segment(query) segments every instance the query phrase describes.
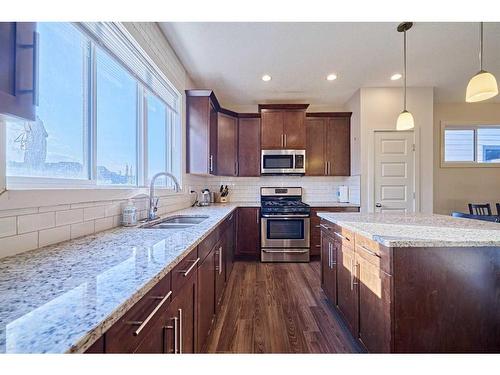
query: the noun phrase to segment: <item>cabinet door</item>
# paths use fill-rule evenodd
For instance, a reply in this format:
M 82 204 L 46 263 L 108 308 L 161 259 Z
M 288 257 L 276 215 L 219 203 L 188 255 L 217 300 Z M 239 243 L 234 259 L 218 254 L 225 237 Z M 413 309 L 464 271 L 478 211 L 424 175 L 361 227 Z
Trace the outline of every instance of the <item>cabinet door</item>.
M 225 272 L 226 282 L 227 282 L 232 271 L 234 263 L 235 251 L 235 238 L 236 222 L 237 210 L 228 218 L 229 223 L 225 233 L 225 240 L 226 246 L 225 257 L 225 261 L 226 267 Z
M 164 332 L 165 328 L 165 323 L 164 319 L 158 319 L 151 328 L 145 335 L 142 341 L 134 351 L 134 353 L 143 354 L 160 354 L 166 351 L 165 343 L 164 341 L 166 332 Z
M 37 62 L 39 53 L 38 38 L 36 31 L 36 23 L 30 22 L 0 22 L 0 114 L 5 114 L 29 120 L 35 120 L 36 114 L 36 108 L 38 97 L 38 69 Z
M 238 126 L 237 119 L 222 113 L 218 113 L 217 136 L 217 175 L 222 176 L 237 176 L 237 146 Z
M 260 137 L 261 131 L 260 118 L 239 118 L 238 133 L 238 176 L 247 177 L 256 177 L 260 176 L 261 142 Z
M 237 238 L 236 255 L 242 257 L 248 257 L 256 259 L 260 258 L 260 209 L 252 207 L 242 207 L 238 209 L 237 222 Z
M 390 310 L 391 276 L 380 270 L 379 266 L 373 264 L 357 254 L 359 247 L 356 247 L 356 269 L 359 280 L 359 321 L 358 332 L 359 338 L 369 352 L 380 353 L 387 353 L 391 351 L 391 317 Z
M 170 305 L 167 311 L 165 325 L 166 333 L 166 352 L 177 354 L 188 353 L 195 353 L 195 325 L 196 301 L 197 273 L 193 273 L 189 280 L 179 292 Z
M 327 174 L 327 168 L 325 156 L 325 147 L 326 141 L 325 137 L 326 125 L 327 120 L 324 118 L 308 118 L 306 121 L 306 175 L 311 176 L 323 176 Z
M 283 114 L 284 143 L 284 149 L 306 149 L 306 139 L 305 116 L 305 111 L 299 110 L 301 111 L 284 111 Z
M 357 282 L 354 271 L 355 263 L 354 251 L 350 248 L 342 244 L 342 241 L 335 240 L 335 244 L 337 251 L 337 306 L 349 328 L 352 334 L 357 338 Z
M 208 168 L 209 174 L 217 175 L 218 171 L 218 114 L 211 100 L 210 101 L 209 126 L 209 147 L 208 164 Z
M 284 122 L 283 112 L 278 110 L 262 110 L 261 115 L 261 149 L 280 149 L 284 148 L 284 135 L 283 120 Z
M 326 158 L 329 163 L 328 171 L 328 175 L 335 176 L 350 176 L 350 118 L 331 118 L 328 122 L 326 136 L 327 141 L 326 152 Z
M 198 352 L 202 352 L 214 318 L 215 310 L 215 264 L 214 259 L 215 247 L 205 259 L 198 269 L 198 297 L 197 301 L 198 307 L 197 317 L 198 315 L 197 326 L 197 344 Z
M 322 284 L 322 288 L 326 295 L 328 299 L 333 305 L 337 305 L 336 286 L 336 249 L 333 238 L 322 231 L 321 234 L 321 256 Z
M 209 97 L 197 96 L 188 96 L 186 100 L 187 102 L 186 118 L 187 126 L 187 172 L 195 174 L 208 174 L 210 171 L 210 133 L 211 111 L 210 101 Z
M 220 308 L 220 304 L 224 289 L 225 283 L 225 261 L 224 261 L 226 249 L 226 244 L 224 238 L 223 238 L 215 250 L 214 254 L 215 254 L 214 258 L 215 266 L 215 280 L 216 302 L 215 301 L 216 309 L 216 314 Z

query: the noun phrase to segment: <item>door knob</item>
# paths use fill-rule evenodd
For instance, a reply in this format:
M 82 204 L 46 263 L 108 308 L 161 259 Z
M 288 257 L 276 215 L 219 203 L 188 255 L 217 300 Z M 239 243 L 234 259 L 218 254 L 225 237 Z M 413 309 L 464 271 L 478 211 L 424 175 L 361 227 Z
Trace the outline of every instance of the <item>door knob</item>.
M 377 208 L 381 208 L 382 207 L 381 203 L 376 203 L 375 207 Z

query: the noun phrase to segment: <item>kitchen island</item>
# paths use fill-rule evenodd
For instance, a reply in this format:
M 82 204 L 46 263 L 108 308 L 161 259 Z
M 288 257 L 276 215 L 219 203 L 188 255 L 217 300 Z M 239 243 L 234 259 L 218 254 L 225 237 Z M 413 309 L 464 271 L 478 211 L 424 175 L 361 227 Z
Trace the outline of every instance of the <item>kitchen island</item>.
M 322 286 L 329 300 L 343 319 L 354 337 L 371 352 L 421 353 L 426 352 L 500 352 L 500 224 L 431 214 L 374 214 L 320 213 L 321 223 Z

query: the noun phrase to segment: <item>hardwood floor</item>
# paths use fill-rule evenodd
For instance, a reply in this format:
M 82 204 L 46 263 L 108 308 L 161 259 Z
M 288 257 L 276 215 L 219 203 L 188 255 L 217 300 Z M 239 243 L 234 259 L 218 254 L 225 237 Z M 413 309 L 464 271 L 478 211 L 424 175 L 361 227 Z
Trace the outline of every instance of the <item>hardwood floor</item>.
M 362 351 L 333 311 L 333 307 L 328 303 L 320 285 L 320 265 L 318 261 L 308 263 L 280 263 L 236 262 L 226 289 L 218 319 L 214 324 L 206 348 L 208 353 L 354 353 Z

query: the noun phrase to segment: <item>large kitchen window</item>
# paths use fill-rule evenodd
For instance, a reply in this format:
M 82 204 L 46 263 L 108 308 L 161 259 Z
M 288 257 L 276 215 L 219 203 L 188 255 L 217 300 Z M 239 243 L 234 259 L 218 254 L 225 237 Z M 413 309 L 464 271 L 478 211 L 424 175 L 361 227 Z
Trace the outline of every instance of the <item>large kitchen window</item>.
M 500 166 L 500 124 L 484 125 L 448 125 L 442 124 L 442 166 Z
M 146 186 L 151 176 L 160 171 L 169 171 L 181 179 L 180 138 L 180 95 L 120 24 L 108 23 L 37 23 L 39 37 L 39 99 L 36 121 L 6 120 L 6 171 L 8 188 L 47 187 L 61 185 L 66 187 L 95 186 Z

